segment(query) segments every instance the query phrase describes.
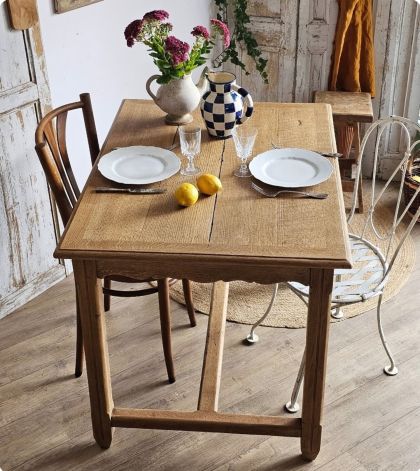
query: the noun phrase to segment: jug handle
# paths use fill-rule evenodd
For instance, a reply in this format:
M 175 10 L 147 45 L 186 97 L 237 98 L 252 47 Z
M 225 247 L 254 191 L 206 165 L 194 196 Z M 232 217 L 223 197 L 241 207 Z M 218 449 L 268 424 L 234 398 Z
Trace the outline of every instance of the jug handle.
M 195 85 L 199 91 L 200 95 L 203 95 L 206 91 L 208 84 L 208 75 L 209 70 L 208 66 L 205 66 L 205 67 L 200 75 L 200 77 L 198 81 Z
M 146 85 L 146 90 L 150 97 L 157 103 L 157 99 L 156 95 L 152 92 L 150 86 L 153 81 L 158 79 L 159 77 L 160 79 L 160 75 L 153 75 L 147 80 Z
M 242 124 L 252 115 L 253 111 L 253 100 L 251 96 L 248 91 L 234 83 L 233 85 L 232 83 L 232 88 L 242 97 L 244 105 L 244 109 L 240 118 L 239 117 L 236 121 L 237 124 Z

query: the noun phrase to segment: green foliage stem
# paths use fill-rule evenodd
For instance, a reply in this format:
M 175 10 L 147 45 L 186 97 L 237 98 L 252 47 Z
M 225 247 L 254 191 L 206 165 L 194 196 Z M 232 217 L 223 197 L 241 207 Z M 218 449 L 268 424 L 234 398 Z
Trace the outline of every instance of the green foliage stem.
M 229 61 L 233 64 L 239 67 L 249 76 L 249 73 L 244 62 L 240 58 L 238 50 L 238 46 L 245 50 L 247 54 L 253 61 L 257 70 L 265 83 L 268 83 L 267 64 L 268 60 L 262 57 L 262 52 L 252 32 L 249 27 L 250 19 L 247 13 L 248 4 L 248 0 L 214 0 L 218 10 L 217 16 L 219 20 L 228 23 L 228 9 L 231 3 L 234 24 L 229 26 L 231 33 L 231 45 L 226 49 L 217 57 L 213 61 L 215 66 L 218 67 L 223 63 Z

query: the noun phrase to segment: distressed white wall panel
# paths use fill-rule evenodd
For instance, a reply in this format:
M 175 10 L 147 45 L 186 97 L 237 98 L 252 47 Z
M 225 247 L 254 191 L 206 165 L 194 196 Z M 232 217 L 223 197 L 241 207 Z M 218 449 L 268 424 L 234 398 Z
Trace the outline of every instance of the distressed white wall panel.
M 297 44 L 296 14 L 297 9 L 298 11 L 299 0 L 290 0 L 286 2 L 281 2 L 281 7 L 282 29 L 283 33 L 281 37 L 279 66 L 280 68 L 278 74 L 279 79 L 278 83 L 279 95 L 278 101 L 287 102 L 291 102 L 295 101 L 296 50 Z
M 274 18 L 282 18 L 282 9 L 283 5 L 290 2 L 284 2 L 277 0 L 254 0 L 250 2 L 249 1 L 248 14 L 254 16 Z
M 333 37 L 335 26 L 336 17 L 333 18 L 333 24 L 332 26 L 329 12 L 330 4 L 330 0 L 300 0 L 299 5 L 298 28 L 298 45 L 296 61 L 297 65 L 296 71 L 297 75 L 295 95 L 295 101 L 302 102 L 312 101 L 313 92 L 326 87 L 328 78 L 329 70 L 330 58 L 327 54 L 328 49 Z
M 4 91 L 18 86 L 30 80 L 30 72 L 26 58 L 25 45 L 22 39 L 23 31 L 10 31 L 7 8 L 5 3 L 0 5 L 0 93 Z M 9 51 L 14 51 L 13 55 Z
M 420 107 L 420 74 L 418 61 L 419 53 L 419 14 L 420 6 L 411 0 L 375 0 L 375 40 L 376 96 L 373 102 L 373 106 L 375 117 L 386 117 L 392 115 L 401 115 L 417 121 Z M 387 178 L 401 158 L 401 151 L 400 132 L 396 131 L 388 133 L 381 142 L 380 150 L 386 157 L 380 164 L 379 173 L 381 177 Z M 372 170 L 371 160 L 367 159 L 364 173 L 370 175 Z M 368 153 L 373 153 L 373 142 L 368 148 Z
M 45 177 L 34 148 L 34 134 L 39 118 L 39 109 L 45 111 L 49 103 L 45 66 L 38 26 L 23 32 L 10 29 L 6 16 L 5 3 L 0 8 L 2 27 L 0 31 L 0 187 L 0 262 L 2 268 L 0 272 L 0 318 L 14 310 L 64 276 L 64 267 L 52 256 L 56 243 L 54 221 Z
M 249 76 L 238 68 L 234 67 L 230 64 L 225 64 L 224 68 L 231 71 L 237 75 L 237 81 L 251 92 L 254 100 L 263 101 L 277 101 L 290 102 L 294 101 L 296 58 L 296 48 L 297 30 L 296 25 L 299 0 L 277 1 L 267 0 L 249 1 L 249 13 L 251 21 L 250 27 L 255 35 L 264 56 L 269 60 L 268 67 L 269 85 L 263 84 L 259 75 L 254 69 L 253 63 L 244 53 L 241 58 L 251 72 Z
M 8 216 L 7 220 L 12 238 L 15 242 L 17 250 L 13 250 L 14 265 L 18 267 L 14 282 L 16 287 L 20 287 L 28 281 L 49 269 L 57 263 L 51 256 L 56 244 L 47 187 L 42 168 L 34 151 L 34 135 L 37 123 L 37 117 L 34 104 L 18 110 L 14 112 L 0 116 L 0 126 L 3 131 L 3 142 L 0 160 L 0 171 L 3 176 L 2 185 Z
M 418 6 L 414 15 L 415 19 L 414 28 L 412 39 L 410 69 L 407 86 L 407 92 L 405 98 L 404 115 L 415 121 L 419 120 L 420 86 L 420 6 Z
M 282 24 L 274 19 L 268 18 L 263 19 L 261 18 L 252 17 L 252 29 L 263 51 L 264 55 L 269 60 L 268 69 L 268 73 L 270 77 L 270 82 L 268 85 L 262 84 L 259 76 L 254 67 L 247 67 L 251 71 L 250 76 L 240 72 L 240 76 L 238 79 L 243 87 L 251 90 L 255 88 L 255 82 L 260 83 L 258 92 L 262 101 L 277 101 L 279 92 L 278 87 L 280 82 L 279 71 L 282 70 L 280 63 L 282 56 L 280 53 L 282 29 Z M 249 63 L 249 59 L 244 62 Z

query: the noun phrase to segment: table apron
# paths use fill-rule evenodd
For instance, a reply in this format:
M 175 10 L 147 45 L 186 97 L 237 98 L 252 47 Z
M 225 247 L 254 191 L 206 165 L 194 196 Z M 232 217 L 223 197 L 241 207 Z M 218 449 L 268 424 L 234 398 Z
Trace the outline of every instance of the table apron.
M 205 283 L 212 283 L 218 281 L 237 281 L 253 282 L 264 284 L 272 284 L 280 282 L 295 281 L 305 284 L 309 284 L 310 276 L 310 268 L 283 266 L 280 261 L 278 265 L 271 263 L 241 263 L 240 261 L 222 262 L 215 263 L 214 261 L 198 260 L 194 263 L 181 263 L 175 260 L 161 261 L 113 260 L 96 260 L 96 270 L 98 279 L 108 275 L 118 275 L 138 279 L 159 279 L 166 278 L 187 279 L 193 281 Z

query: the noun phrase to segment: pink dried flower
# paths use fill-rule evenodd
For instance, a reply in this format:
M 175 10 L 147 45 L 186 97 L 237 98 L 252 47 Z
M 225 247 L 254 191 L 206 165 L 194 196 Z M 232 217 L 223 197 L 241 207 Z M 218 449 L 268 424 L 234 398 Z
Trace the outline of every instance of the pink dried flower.
M 165 50 L 171 55 L 173 64 L 176 65 L 187 60 L 188 58 L 188 54 L 190 47 L 188 44 L 178 39 L 174 36 L 168 36 L 165 40 Z
M 198 26 L 194 27 L 191 33 L 192 35 L 197 37 L 201 37 L 207 40 L 210 36 L 208 29 L 203 26 Z
M 125 39 L 127 40 L 127 45 L 128 47 L 132 47 L 140 33 L 141 33 L 143 25 L 143 20 L 135 20 L 129 24 L 126 28 L 124 32 Z
M 169 13 L 164 10 L 155 10 L 147 13 L 143 16 L 143 20 L 146 21 L 157 21 L 161 22 L 165 20 L 169 17 Z
M 230 32 L 226 24 L 223 22 L 217 19 L 211 19 L 211 23 L 216 32 L 222 35 L 224 39 L 224 48 L 228 48 L 230 44 Z

